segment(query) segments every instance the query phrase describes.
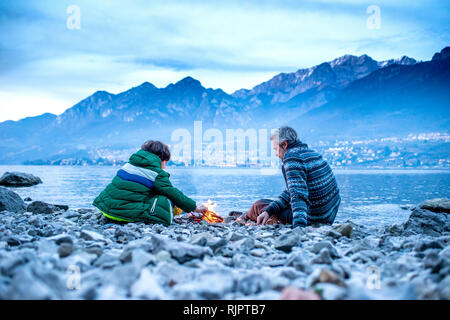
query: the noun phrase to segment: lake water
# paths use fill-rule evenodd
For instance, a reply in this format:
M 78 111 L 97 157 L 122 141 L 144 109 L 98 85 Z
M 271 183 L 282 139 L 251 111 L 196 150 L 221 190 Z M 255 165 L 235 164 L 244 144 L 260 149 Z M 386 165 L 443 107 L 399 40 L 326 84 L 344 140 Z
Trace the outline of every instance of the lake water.
M 404 222 L 411 211 L 402 209 L 401 206 L 418 204 L 424 200 L 439 197 L 450 197 L 450 170 L 334 170 L 341 193 L 342 203 L 335 222 L 342 222 L 348 219 L 371 226 Z M 275 175 L 252 168 L 166 168 L 171 175 L 172 184 L 180 189 L 187 195 L 199 202 L 205 202 L 209 199 L 217 204 L 216 211 L 224 216 L 231 210 L 246 211 L 255 200 L 262 198 L 276 198 L 286 185 L 279 170 Z M 21 196 L 56 204 L 66 204 L 73 208 L 83 208 L 92 207 L 91 202 L 113 178 L 118 168 L 110 166 L 99 167 L 93 166 L 9 166 L 1 165 L 0 174 L 6 171 L 17 171 L 31 173 L 40 177 L 44 184 L 26 188 L 13 188 Z

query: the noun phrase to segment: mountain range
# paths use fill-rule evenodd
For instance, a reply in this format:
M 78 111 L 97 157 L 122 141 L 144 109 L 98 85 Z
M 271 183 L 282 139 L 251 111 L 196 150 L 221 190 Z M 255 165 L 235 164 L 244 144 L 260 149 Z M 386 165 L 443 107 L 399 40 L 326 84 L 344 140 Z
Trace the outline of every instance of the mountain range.
M 25 161 L 52 160 L 67 158 L 93 157 L 93 150 L 103 149 L 119 150 L 138 146 L 147 139 L 161 139 L 169 143 L 171 132 L 177 128 L 192 129 L 194 120 L 203 120 L 203 128 L 217 128 L 222 130 L 228 128 L 273 128 L 287 124 L 297 129 L 302 140 L 310 141 L 398 136 L 426 132 L 448 132 L 450 127 L 450 47 L 446 47 L 429 61 L 421 62 L 405 56 L 399 59 L 377 61 L 366 55 L 357 56 L 346 55 L 310 68 L 300 69 L 292 73 L 281 73 L 251 89 L 241 89 L 229 94 L 220 89 L 205 88 L 198 80 L 188 77 L 160 89 L 148 82 L 118 94 L 98 91 L 73 106 L 60 115 L 45 114 L 16 121 L 7 121 L 0 123 L 0 163 L 21 163 Z

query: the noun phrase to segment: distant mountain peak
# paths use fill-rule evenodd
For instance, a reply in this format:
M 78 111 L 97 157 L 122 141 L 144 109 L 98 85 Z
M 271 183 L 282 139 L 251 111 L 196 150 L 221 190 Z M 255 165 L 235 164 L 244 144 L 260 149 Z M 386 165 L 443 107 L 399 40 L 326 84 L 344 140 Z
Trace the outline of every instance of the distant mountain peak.
M 189 76 L 188 76 L 175 83 L 174 86 L 179 87 L 202 87 L 202 86 L 201 82 Z
M 376 61 L 366 54 L 360 55 L 362 56 L 358 56 L 347 54 L 345 55 L 337 58 L 329 62 L 330 66 L 333 68 L 337 66 L 352 65 L 358 65 L 365 64 L 369 63 L 372 64 Z
M 114 95 L 106 91 L 102 90 L 99 90 L 93 93 L 91 97 L 96 98 L 102 98 L 111 96 Z
M 127 95 L 131 94 L 135 95 L 137 94 L 141 94 L 149 92 L 152 92 L 159 89 L 151 83 L 146 81 L 139 85 L 140 86 L 133 87 L 130 89 L 126 91 L 119 94 L 119 96 Z
M 151 83 L 147 81 L 144 82 L 136 88 L 151 89 L 156 89 L 157 87 Z
M 411 58 L 407 56 L 403 56 L 398 60 L 401 65 L 412 65 L 417 63 L 417 61 L 413 58 Z
M 396 59 L 392 59 L 381 61 L 378 62 L 378 66 L 382 68 L 388 67 L 389 66 L 393 64 L 404 65 L 413 65 L 417 63 L 417 62 L 415 59 L 404 55 L 400 58 Z

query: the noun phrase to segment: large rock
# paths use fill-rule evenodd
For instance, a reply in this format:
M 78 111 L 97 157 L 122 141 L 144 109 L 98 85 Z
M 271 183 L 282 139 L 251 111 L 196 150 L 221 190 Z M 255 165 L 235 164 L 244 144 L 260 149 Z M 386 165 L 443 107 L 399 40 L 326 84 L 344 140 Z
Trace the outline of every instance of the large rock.
M 439 213 L 441 212 L 450 213 L 450 199 L 446 198 L 434 198 L 436 199 L 427 200 L 423 202 L 423 203 L 419 205 L 420 208 Z
M 24 212 L 26 208 L 26 206 L 24 202 L 19 195 L 12 191 L 6 188 L 2 187 L 0 187 L 0 212 L 2 211 L 19 212 Z
M 404 235 L 419 234 L 424 234 L 432 236 L 439 236 L 446 231 L 450 231 L 450 214 L 443 212 L 434 212 L 429 210 L 416 208 L 412 211 L 410 216 L 406 223 L 403 226 L 403 231 Z
M 26 187 L 36 185 L 42 183 L 42 180 L 38 177 L 35 176 L 31 174 L 19 172 L 5 172 L 1 178 L 0 179 L 0 185 L 14 187 Z

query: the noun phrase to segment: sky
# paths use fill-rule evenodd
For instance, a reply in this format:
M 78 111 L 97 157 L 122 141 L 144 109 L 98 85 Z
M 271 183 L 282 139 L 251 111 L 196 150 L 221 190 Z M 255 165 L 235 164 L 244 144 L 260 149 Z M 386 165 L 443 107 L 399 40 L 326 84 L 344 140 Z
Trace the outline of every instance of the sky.
M 175 1 L 130 0 L 124 1 L 38 0 L 1 0 L 0 5 L 0 121 L 15 120 L 48 112 L 59 114 L 98 90 L 119 93 L 147 81 L 162 88 L 190 75 L 209 88 L 220 88 L 229 93 L 242 88 L 251 88 L 281 72 L 293 72 L 301 68 L 310 67 L 346 54 L 360 55 L 367 54 L 377 60 L 385 60 L 406 55 L 422 61 L 430 60 L 434 54 L 450 44 L 450 1 L 433 0 L 401 1 L 312 0 L 308 1 L 277 0 Z

